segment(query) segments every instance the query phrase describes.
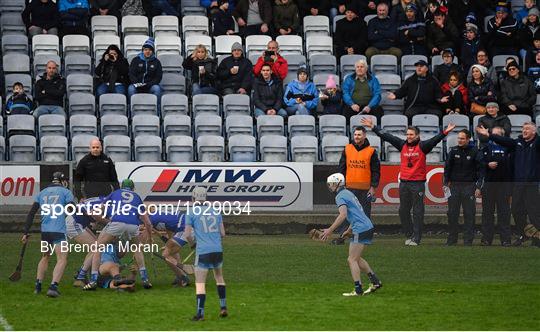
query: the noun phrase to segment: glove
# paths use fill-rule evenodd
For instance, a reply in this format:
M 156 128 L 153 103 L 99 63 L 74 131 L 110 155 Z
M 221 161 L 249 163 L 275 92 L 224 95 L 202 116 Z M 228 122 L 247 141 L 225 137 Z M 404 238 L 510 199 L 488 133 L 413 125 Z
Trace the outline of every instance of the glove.
M 134 83 L 133 85 L 138 89 L 143 87 L 146 86 L 146 83 Z
M 309 237 L 313 240 L 320 240 L 323 233 L 321 230 L 317 229 L 313 229 L 309 231 Z
M 534 225 L 530 224 L 529 224 L 524 228 L 524 232 L 527 237 L 533 238 L 540 239 L 540 232 Z

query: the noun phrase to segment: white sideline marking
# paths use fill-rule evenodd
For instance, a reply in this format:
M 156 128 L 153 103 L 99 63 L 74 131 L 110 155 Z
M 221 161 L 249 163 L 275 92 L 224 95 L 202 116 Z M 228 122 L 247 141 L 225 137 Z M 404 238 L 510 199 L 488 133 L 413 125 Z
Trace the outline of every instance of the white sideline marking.
M 7 331 L 11 331 L 15 330 L 13 328 L 8 322 L 2 315 L 0 312 L 0 324 L 6 332 Z

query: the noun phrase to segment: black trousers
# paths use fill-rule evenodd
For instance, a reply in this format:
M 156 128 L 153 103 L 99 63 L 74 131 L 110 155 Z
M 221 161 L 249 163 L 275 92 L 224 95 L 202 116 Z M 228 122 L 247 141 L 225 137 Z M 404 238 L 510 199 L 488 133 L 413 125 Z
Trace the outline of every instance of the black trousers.
M 482 239 L 490 243 L 493 241 L 495 230 L 495 208 L 497 211 L 497 223 L 499 231 L 501 243 L 507 242 L 511 242 L 510 217 L 510 207 L 511 183 L 491 182 L 486 182 L 482 190 Z
M 536 228 L 540 229 L 540 185 L 537 183 L 515 183 L 514 185 L 512 199 L 512 212 L 517 230 L 519 236 L 524 235 L 524 229 L 527 223 L 527 215 L 530 221 Z
M 400 181 L 399 191 L 400 199 L 399 213 L 402 230 L 408 238 L 412 239 L 419 244 L 421 240 L 423 226 L 424 222 L 425 206 L 424 200 L 425 192 L 425 181 Z M 411 208 L 412 210 L 412 219 L 411 216 Z
M 464 243 L 472 243 L 474 236 L 474 229 L 476 209 L 475 191 L 476 187 L 474 183 L 458 183 L 450 185 L 451 195 L 448 200 L 448 213 L 447 211 L 449 230 L 448 243 L 456 243 L 457 241 L 459 229 L 459 219 L 461 208 L 463 206 L 464 226 Z
M 368 190 L 350 189 L 349 190 L 353 193 L 354 193 L 368 218 L 372 219 L 371 218 L 371 202 L 367 197 Z M 346 231 L 350 224 L 351 223 L 347 220 L 346 219 L 338 229 L 338 233 L 342 233 Z

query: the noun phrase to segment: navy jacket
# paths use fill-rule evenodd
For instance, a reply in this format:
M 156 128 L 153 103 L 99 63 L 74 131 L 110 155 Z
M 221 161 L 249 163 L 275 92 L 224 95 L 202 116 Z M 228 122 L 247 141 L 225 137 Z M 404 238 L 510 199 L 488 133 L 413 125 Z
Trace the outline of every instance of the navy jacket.
M 533 182 L 534 183 L 540 182 L 540 136 L 536 134 L 535 138 L 528 142 L 525 141 L 521 135 L 516 139 L 490 134 L 489 139 L 502 146 L 509 148 L 509 151 L 513 154 L 514 166 L 514 182 L 521 183 Z
M 129 78 L 132 83 L 145 83 L 149 89 L 152 85 L 160 84 L 163 75 L 162 68 L 160 61 L 153 55 L 147 59 L 144 56 L 142 52 L 136 57 L 132 59 L 129 69 Z
M 397 30 L 397 23 L 388 16 L 387 18 L 383 19 L 376 17 L 370 20 L 368 24 L 368 37 L 369 45 L 375 47 L 375 48 L 384 50 L 397 46 L 396 42 L 398 37 Z

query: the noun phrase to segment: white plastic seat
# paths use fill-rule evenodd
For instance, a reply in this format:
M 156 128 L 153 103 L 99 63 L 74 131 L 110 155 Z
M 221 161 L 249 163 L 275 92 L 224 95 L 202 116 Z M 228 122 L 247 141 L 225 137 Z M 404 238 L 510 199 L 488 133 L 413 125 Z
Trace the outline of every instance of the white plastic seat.
M 70 130 L 70 134 L 72 138 L 81 135 L 90 135 L 97 136 L 97 120 L 95 116 L 86 114 L 81 114 L 77 115 L 72 115 L 70 118 L 70 122 L 69 126 Z
M 372 56 L 370 60 L 371 67 L 371 72 L 377 75 L 383 73 L 394 74 L 398 74 L 398 62 L 397 58 L 393 55 L 383 54 L 378 54 Z
M 114 161 L 112 162 L 127 162 L 131 161 L 131 141 L 128 136 L 120 135 L 109 135 L 104 137 L 103 142 L 104 142 L 103 147 L 104 153 Z
M 269 36 L 263 35 L 250 35 L 245 38 L 246 57 L 250 57 L 252 54 L 257 56 L 257 57 L 261 56 L 262 52 L 267 49 L 267 44 L 273 39 Z
M 65 65 L 65 74 L 68 78 L 72 74 L 83 74 L 90 75 L 92 72 L 92 61 L 90 55 L 80 54 L 72 54 L 67 56 L 66 56 L 64 61 Z
M 406 130 L 408 126 L 408 118 L 404 115 L 384 115 L 381 119 L 381 128 L 393 134 L 405 135 Z
M 225 120 L 225 125 L 227 137 L 230 138 L 235 135 L 246 135 L 253 136 L 253 118 L 248 115 L 229 115 Z
M 101 137 L 105 138 L 110 135 L 116 135 L 129 136 L 129 131 L 128 118 L 124 115 L 112 114 L 108 114 L 101 117 L 100 127 L 101 129 Z
M 200 94 L 193 96 L 192 100 L 193 104 L 193 116 L 196 117 L 201 114 L 210 114 L 219 115 L 219 98 L 217 95 L 209 94 Z
M 164 137 L 167 138 L 171 136 L 191 136 L 191 119 L 189 116 L 180 114 L 171 114 L 165 116 L 163 121 Z
M 133 116 L 132 121 L 132 137 L 136 138 L 144 136 L 160 136 L 160 121 L 158 116 L 154 115 L 140 114 L 142 115 L 137 115 Z
M 196 34 L 198 35 L 191 35 L 185 38 L 184 43 L 184 54 L 189 57 L 198 45 L 204 45 L 206 48 L 209 54 L 211 55 L 213 54 L 212 49 L 212 39 L 210 36 L 204 35 L 200 35 Z
M 215 51 L 216 55 L 223 54 L 225 54 L 230 55 L 231 51 L 232 45 L 237 42 L 241 44 L 242 44 L 242 39 L 240 36 L 234 35 L 221 35 L 219 36 L 215 36 L 214 39 Z
M 148 23 L 148 19 L 146 16 L 132 15 L 122 16 L 121 24 L 122 32 L 123 36 L 132 35 L 149 35 Z
M 261 137 L 259 146 L 260 154 L 260 161 L 265 162 L 287 162 L 287 138 L 283 136 L 277 135 L 266 135 Z
M 168 73 L 164 73 L 161 80 L 160 85 L 161 86 L 163 95 L 170 94 L 170 93 L 175 94 L 186 94 L 186 80 L 184 76 L 179 74 Z
M 497 73 L 498 72 L 505 70 L 506 64 L 506 59 L 512 57 L 519 65 L 519 60 L 518 56 L 514 55 L 497 55 L 495 56 L 494 56 L 492 61 L 492 65 L 495 69 Z
M 212 136 L 222 136 L 222 121 L 221 117 L 217 115 L 207 114 L 202 114 L 195 117 L 194 127 L 195 131 L 195 138 L 197 139 L 198 137 L 207 135 Z
M 284 57 L 288 64 L 288 72 L 293 74 L 296 75 L 296 73 L 301 66 L 306 67 L 307 67 L 307 61 L 305 56 L 304 55 L 296 54 L 284 54 L 286 55 L 281 55 Z
M 72 161 L 79 162 L 84 156 L 88 154 L 89 147 L 91 141 L 98 138 L 92 135 L 78 135 L 73 137 L 71 141 L 71 151 Z
M 321 148 L 322 152 L 323 161 L 337 163 L 340 159 L 342 154 L 345 147 L 349 142 L 348 136 L 338 135 L 327 135 L 322 138 Z
M 92 34 L 94 38 L 98 35 L 111 35 L 118 36 L 118 21 L 116 16 L 108 15 L 95 15 L 97 16 L 92 16 L 91 21 L 91 28 Z
M 112 93 L 110 94 L 104 94 L 100 96 L 99 101 L 99 113 L 101 117 L 108 115 L 127 115 L 127 99 L 125 95 L 121 94 Z
M 188 115 L 189 111 L 188 100 L 187 96 L 183 94 L 176 94 L 170 93 L 172 94 L 167 94 L 162 96 L 161 101 L 161 115 L 164 119 L 168 115 Z
M 75 54 L 79 54 L 90 55 L 90 40 L 88 36 L 84 35 L 67 35 L 62 38 L 63 53 L 64 58 L 68 55 Z
M 184 39 L 192 35 L 197 34 L 201 34 L 208 35 L 209 33 L 208 28 L 209 24 L 208 23 L 208 18 L 205 16 L 193 15 L 189 15 L 182 18 L 182 30 Z
M 193 138 L 190 136 L 168 136 L 166 139 L 166 145 L 167 161 L 172 162 L 189 162 L 193 161 Z
M 344 116 L 335 114 L 333 115 L 327 114 L 329 115 L 323 115 L 319 117 L 319 136 L 322 140 L 326 135 L 346 136 L 346 119 Z
M 36 162 L 36 137 L 29 135 L 14 135 L 9 138 L 9 149 L 10 161 L 15 162 Z
M 224 161 L 224 155 L 225 149 L 224 138 L 220 136 L 205 135 L 198 138 L 197 143 L 197 148 L 198 160 L 202 162 L 220 162 Z
M 422 55 L 403 55 L 401 58 L 401 76 L 402 80 L 405 80 L 410 75 L 415 73 L 416 69 L 414 65 L 417 62 L 421 60 L 428 62 L 428 60 L 426 56 Z
M 232 115 L 250 115 L 251 113 L 250 99 L 249 95 L 245 94 L 231 94 L 223 96 L 223 108 L 225 117 Z
M 65 118 L 63 115 L 53 114 L 43 114 L 38 119 L 38 131 L 41 138 L 48 136 L 66 136 L 66 127 Z
M 256 162 L 256 141 L 254 136 L 248 135 L 242 135 L 235 135 L 229 138 L 228 146 L 229 152 L 229 161 L 234 162 Z
M 278 43 L 281 55 L 294 54 L 303 55 L 303 44 L 302 37 L 295 35 L 281 35 L 276 38 L 276 40 Z
M 350 121 L 349 129 L 351 138 L 353 137 L 355 128 L 361 126 L 363 126 L 366 130 L 369 135 L 369 133 L 373 134 L 371 129 L 363 125 L 361 122 L 363 118 L 367 118 L 371 119 L 372 123 L 376 126 L 378 124 L 377 117 L 374 116 L 369 114 L 357 114 L 353 116 L 352 116 L 349 121 Z
M 100 59 L 102 55 L 110 45 L 115 45 L 119 47 L 121 50 L 121 42 L 119 37 L 115 35 L 104 34 L 104 35 L 100 34 L 95 36 L 94 37 L 92 42 L 93 44 L 94 59 Z
M 161 55 L 157 58 L 161 61 L 162 69 L 163 73 L 169 73 L 178 74 L 182 75 L 184 71 L 183 66 L 183 57 L 177 54 L 163 54 L 165 55 Z
M 377 75 L 376 76 L 379 81 L 380 85 L 382 91 L 393 91 L 397 89 L 401 86 L 401 78 L 399 75 L 395 74 L 386 73 L 382 73 Z
M 69 95 L 69 115 L 81 114 L 85 114 L 94 115 L 95 113 L 95 98 L 93 94 L 87 93 L 82 93 L 76 92 Z
M 59 55 L 59 40 L 58 36 L 54 35 L 44 34 L 41 34 L 33 36 L 32 41 L 32 52 L 34 56 L 41 54 L 52 54 Z
M 304 38 L 308 38 L 312 36 L 328 36 L 330 31 L 329 17 L 320 15 L 314 16 L 310 15 L 303 18 L 303 24 Z
M 28 95 L 32 95 L 32 79 L 30 75 L 28 74 L 24 74 L 19 73 L 15 74 L 6 74 L 4 75 L 5 85 L 5 95 L 11 95 L 13 92 L 13 83 L 18 82 L 22 83 L 25 91 Z
M 11 35 L 15 34 L 26 35 L 26 27 L 23 21 L 20 13 L 3 13 L 0 17 L 0 28 L 2 35 Z
M 68 160 L 68 142 L 66 136 L 47 136 L 41 138 L 40 143 L 41 161 L 48 162 L 63 162 Z
M 160 136 L 139 136 L 134 138 L 134 143 L 135 161 L 142 162 L 157 162 L 161 161 L 162 146 L 162 142 Z
M 30 59 L 28 55 L 24 54 L 8 54 L 3 56 L 3 66 L 4 74 L 15 73 L 19 73 L 30 74 Z
M 35 135 L 35 117 L 31 115 L 15 114 L 7 116 L 7 122 L 6 129 L 8 137 L 14 135 Z
M 141 51 L 142 47 L 145 42 L 149 37 L 150 36 L 144 35 L 134 34 L 136 35 L 129 35 L 125 36 L 123 41 L 124 43 L 124 54 L 126 58 L 129 62 L 132 58 L 136 57 Z
M 516 138 L 520 135 L 522 131 L 522 127 L 525 122 L 531 122 L 532 120 L 530 116 L 529 115 L 517 114 L 510 114 L 512 115 L 508 115 L 508 117 L 511 123 L 512 128 L 511 130 L 510 137 L 515 138 Z
M 153 94 L 147 93 L 140 93 L 132 95 L 130 103 L 131 117 L 142 114 L 151 115 L 157 115 L 157 96 Z
M 262 115 L 257 118 L 257 131 L 259 139 L 261 139 L 266 135 L 271 135 L 284 136 L 284 130 L 285 126 L 283 117 L 276 115 Z
M 154 37 L 164 35 L 179 36 L 179 22 L 178 17 L 169 15 L 161 15 L 152 17 L 152 29 Z
M 355 65 L 357 61 L 362 60 L 366 60 L 367 62 L 367 58 L 363 55 L 356 55 L 358 54 L 351 55 L 347 55 L 349 54 L 341 56 L 340 61 L 340 69 L 341 77 L 344 78 L 349 74 L 355 73 Z
M 326 36 L 313 36 L 307 38 L 306 45 L 306 53 L 311 60 L 311 55 L 318 54 L 333 54 L 333 44 L 332 37 Z
M 156 56 L 160 56 L 166 54 L 171 54 L 182 55 L 182 43 L 180 37 L 172 36 L 165 35 L 165 36 L 162 35 L 155 38 L 155 46 Z
M 26 35 L 20 34 L 4 34 L 2 37 L 2 52 L 5 56 L 7 53 L 28 54 L 29 52 L 29 46 L 28 39 Z
M 49 61 L 54 61 L 58 66 L 60 69 L 61 60 L 59 56 L 58 55 L 48 54 L 41 55 L 35 56 L 33 59 L 33 76 L 36 80 L 46 72 L 46 66 Z
M 310 115 L 293 115 L 288 118 L 288 130 L 289 138 L 296 136 L 315 136 L 315 118 Z
M 94 93 L 93 86 L 93 77 L 88 74 L 71 74 L 67 76 L 66 83 L 66 89 L 68 97 L 74 93 L 85 93 L 92 94 Z
M 417 127 L 420 131 L 421 134 L 424 139 L 432 137 L 440 133 L 439 121 L 439 117 L 435 115 L 431 114 L 418 114 L 412 117 L 412 125 Z
M 337 64 L 336 59 L 333 55 L 325 54 L 315 54 L 310 57 L 310 73 L 312 77 L 318 74 L 324 73 L 327 74 L 337 74 Z
M 310 136 L 296 136 L 291 138 L 291 154 L 293 162 L 313 162 L 313 163 L 318 161 L 318 142 L 316 137 Z

